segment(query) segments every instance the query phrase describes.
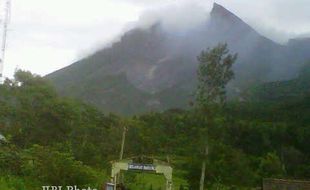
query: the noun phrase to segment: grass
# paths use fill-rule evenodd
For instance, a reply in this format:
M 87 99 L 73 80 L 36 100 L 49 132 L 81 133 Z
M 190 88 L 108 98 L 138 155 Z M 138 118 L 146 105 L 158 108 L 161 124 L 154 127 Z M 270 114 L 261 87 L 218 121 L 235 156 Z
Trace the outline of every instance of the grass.
M 126 171 L 128 172 L 124 172 L 124 182 L 129 189 L 132 190 L 151 190 L 149 189 L 156 190 L 165 189 L 166 181 L 164 176 L 160 174 L 149 173 L 145 172 L 130 172 Z M 173 178 L 173 189 L 179 189 L 180 185 L 186 186 L 188 185 L 186 180 L 183 179 L 175 176 Z

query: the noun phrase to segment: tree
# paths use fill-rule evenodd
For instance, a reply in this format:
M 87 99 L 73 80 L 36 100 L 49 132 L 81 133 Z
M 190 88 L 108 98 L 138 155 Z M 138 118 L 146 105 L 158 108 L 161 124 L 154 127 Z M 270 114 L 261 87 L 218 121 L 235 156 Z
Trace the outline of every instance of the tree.
M 33 145 L 30 149 L 26 149 L 25 152 L 23 166 L 22 165 L 24 175 L 27 176 L 38 179 L 43 182 L 47 184 L 54 184 L 65 185 L 72 184 L 76 185 L 80 187 L 85 187 L 90 184 L 95 184 L 97 181 L 97 173 L 92 169 L 88 166 L 85 165 L 80 161 L 75 160 L 75 159 L 71 153 L 66 153 L 60 152 L 49 147 L 45 147 L 38 145 Z
M 274 153 L 268 153 L 265 157 L 261 159 L 260 166 L 259 168 L 261 173 L 261 176 L 269 178 L 278 178 L 283 177 L 285 172 L 284 171 L 279 157 Z
M 226 86 L 229 81 L 234 77 L 234 73 L 232 69 L 232 65 L 233 65 L 237 58 L 237 54 L 232 55 L 230 54 L 226 44 L 221 44 L 221 43 L 212 49 L 207 49 L 206 51 L 202 51 L 198 57 L 199 65 L 197 74 L 198 76 L 198 87 L 196 93 L 196 100 L 199 106 L 203 107 L 218 103 L 224 103 L 226 96 Z
M 232 69 L 233 64 L 237 58 L 237 54 L 232 55 L 230 54 L 226 43 L 221 45 L 221 43 L 212 49 L 207 49 L 206 51 L 202 51 L 198 57 L 199 65 L 197 74 L 198 76 L 198 85 L 196 93 L 196 101 L 198 105 L 207 117 L 208 127 L 212 126 L 212 121 L 214 120 L 212 112 L 212 109 L 215 109 L 219 105 L 223 105 L 226 99 L 226 86 L 229 81 L 234 77 L 234 73 Z M 201 176 L 200 183 L 200 190 L 204 190 L 204 179 L 205 177 L 206 161 L 204 157 L 202 164 Z M 205 158 L 208 154 L 208 148 L 209 150 L 208 141 L 208 132 L 207 135 L 207 140 L 204 152 Z

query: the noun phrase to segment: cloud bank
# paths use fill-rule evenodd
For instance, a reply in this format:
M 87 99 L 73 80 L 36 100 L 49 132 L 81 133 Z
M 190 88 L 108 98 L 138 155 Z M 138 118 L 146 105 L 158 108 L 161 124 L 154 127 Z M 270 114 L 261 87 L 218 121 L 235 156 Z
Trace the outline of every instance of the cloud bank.
M 206 20 L 211 9 L 214 1 L 192 0 L 92 0 L 85 1 L 78 0 L 14 0 L 12 6 L 11 24 L 9 30 L 8 47 L 5 68 L 5 75 L 11 77 L 17 64 L 20 68 L 30 70 L 38 74 L 44 75 L 71 64 L 75 60 L 91 51 L 96 47 L 106 44 L 116 37 L 128 27 L 128 23 L 134 22 L 140 26 L 146 26 L 159 19 L 163 21 L 165 28 L 177 31 L 194 27 L 196 25 L 200 24 Z M 216 0 L 217 3 L 221 4 L 249 24 L 263 35 L 280 43 L 285 43 L 290 38 L 310 36 L 310 0 L 264 0 L 257 1 L 241 0 Z
M 279 43 L 286 43 L 291 38 L 296 38 L 301 36 L 306 37 L 310 37 L 310 0 L 262 0 L 258 1 L 238 0 L 233 1 L 229 0 L 200 1 L 192 0 L 161 0 L 157 1 L 147 0 L 116 0 L 119 2 L 125 2 L 147 7 L 149 9 L 154 12 L 155 12 L 152 18 L 149 14 L 145 14 L 149 21 L 156 15 L 164 20 L 169 20 L 165 22 L 171 26 L 183 21 L 187 24 L 191 25 L 192 23 L 187 21 L 197 22 L 201 21 L 202 11 L 204 9 L 208 12 L 210 12 L 213 2 L 216 2 L 222 5 L 238 16 L 254 28 L 263 35 Z M 171 21 L 171 14 L 174 19 Z M 157 12 L 153 10 L 157 8 Z

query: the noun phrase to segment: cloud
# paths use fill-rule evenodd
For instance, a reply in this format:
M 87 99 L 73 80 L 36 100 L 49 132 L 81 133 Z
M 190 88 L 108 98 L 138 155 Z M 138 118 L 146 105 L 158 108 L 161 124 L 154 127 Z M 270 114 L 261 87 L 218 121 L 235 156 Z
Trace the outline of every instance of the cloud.
M 43 75 L 66 66 L 87 53 L 96 46 L 101 46 L 109 41 L 123 31 L 123 27 L 129 22 L 137 20 L 143 8 L 127 3 L 117 3 L 107 0 L 90 0 L 86 1 L 76 0 L 26 0 L 17 0 L 12 3 L 11 20 L 9 28 L 7 53 L 5 61 L 5 76 L 12 76 L 16 66 L 22 69 L 27 69 L 39 74 Z
M 98 46 L 102 46 L 118 36 L 124 29 L 130 23 L 139 21 L 140 26 L 146 25 L 153 22 L 158 18 L 162 19 L 166 28 L 171 28 L 177 31 L 186 28 L 190 28 L 206 20 L 210 10 L 214 1 L 190 0 L 89 0 L 14 0 L 12 3 L 12 9 L 11 24 L 9 30 L 7 56 L 5 68 L 5 75 L 11 76 L 17 64 L 21 68 L 29 69 L 39 74 L 45 74 L 70 64 L 75 60 L 91 51 Z M 310 0 L 264 0 L 256 1 L 242 0 L 215 0 L 241 18 L 256 29 L 260 33 L 270 38 L 279 42 L 284 43 L 290 38 L 310 35 Z
M 160 6 L 169 4 L 174 3 L 178 1 L 181 1 L 179 0 L 114 0 L 117 2 L 124 2 L 133 4 L 142 6 L 146 7 L 157 6 L 159 5 Z
M 140 17 L 138 23 L 138 27 L 148 27 L 156 22 L 160 21 L 164 28 L 168 31 L 181 31 L 193 28 L 198 25 L 207 21 L 209 15 L 210 3 L 201 3 L 201 1 L 193 0 L 190 2 L 186 1 L 182 1 L 174 2 L 153 8 L 148 8 Z
M 215 0 L 236 14 L 262 34 L 274 40 L 279 42 L 284 43 L 290 38 L 294 38 L 304 34 L 310 31 L 310 1 L 306 0 L 263 0 L 259 1 L 237 0 L 232 1 L 226 0 Z
M 310 0 L 262 0 L 258 1 L 240 0 L 220 0 L 206 1 L 184 0 L 160 0 L 156 1 L 150 0 L 115 0 L 119 2 L 124 2 L 146 7 L 152 10 L 152 7 L 158 8 L 167 7 L 177 3 L 180 6 L 187 4 L 187 5 L 200 3 L 204 8 L 207 7 L 210 11 L 212 2 L 217 2 L 230 10 L 249 24 L 262 34 L 280 43 L 285 43 L 290 38 L 294 38 L 300 36 L 309 36 L 310 28 Z M 184 11 L 184 15 L 180 14 L 176 11 L 176 15 L 181 15 L 180 20 L 183 20 L 182 16 L 186 16 L 189 12 Z M 171 14 L 174 15 L 175 11 L 172 11 Z

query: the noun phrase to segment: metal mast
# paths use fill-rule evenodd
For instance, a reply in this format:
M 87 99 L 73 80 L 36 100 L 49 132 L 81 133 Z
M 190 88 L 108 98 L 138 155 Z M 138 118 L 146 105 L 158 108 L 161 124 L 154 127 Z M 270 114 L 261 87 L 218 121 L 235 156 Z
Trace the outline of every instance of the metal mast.
M 3 17 L 1 21 L 2 21 L 2 40 L 1 48 L 0 61 L 0 83 L 4 82 L 3 81 L 4 76 L 3 75 L 4 62 L 5 54 L 6 47 L 7 35 L 8 26 L 10 18 L 11 2 L 11 0 L 5 0 L 4 9 L 4 13 Z

